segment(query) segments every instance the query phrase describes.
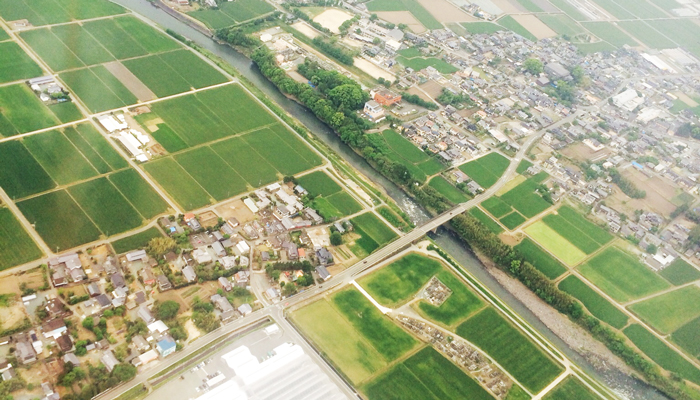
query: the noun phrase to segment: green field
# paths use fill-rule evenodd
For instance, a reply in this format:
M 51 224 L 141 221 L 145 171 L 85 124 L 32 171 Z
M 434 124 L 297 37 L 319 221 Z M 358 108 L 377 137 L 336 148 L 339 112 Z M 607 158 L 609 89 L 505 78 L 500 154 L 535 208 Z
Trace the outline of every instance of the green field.
M 488 354 L 504 368 L 526 388 L 532 392 L 538 392 L 544 388 L 558 376 L 564 369 L 557 364 L 523 334 L 509 323 L 494 309 L 489 307 L 480 312 L 463 323 L 456 330 L 457 334 L 473 343 Z
M 409 11 L 426 28 L 431 30 L 444 28 L 442 24 L 416 0 L 373 0 L 365 4 L 370 12 L 385 11 Z
M 371 212 L 368 212 L 355 217 L 351 220 L 353 224 L 356 228 L 359 227 L 381 246 L 382 246 L 399 236 L 389 227 Z
M 443 74 L 451 74 L 458 71 L 458 69 L 444 60 L 432 57 L 426 58 L 420 57 L 408 58 L 401 56 L 397 56 L 396 60 L 403 65 L 416 71 L 422 70 L 430 66 L 434 68 L 439 72 Z
M 27 85 L 23 84 L 0 86 L 0 135 L 6 137 L 51 127 L 60 123 L 56 118 Z
M 117 254 L 125 253 L 134 250 L 145 248 L 151 239 L 164 236 L 155 226 L 142 232 L 117 240 L 111 243 L 114 250 Z
M 10 210 L 6 208 L 0 208 L 0 270 L 2 270 L 32 261 L 41 257 L 42 253 L 29 234 L 24 229 L 20 223 Z
M 10 38 L 9 34 L 3 29 L 0 29 L 0 41 L 2 41 L 9 40 Z
M 664 369 L 676 373 L 682 377 L 700 385 L 700 370 L 693 365 L 651 333 L 640 325 L 634 324 L 624 329 L 625 335 L 643 352 Z
M 589 221 L 569 206 L 562 206 L 557 210 L 557 214 L 550 214 L 545 216 L 542 221 L 572 244 L 587 254 L 591 254 L 607 243 L 613 238 L 611 234 Z
M 483 224 L 491 231 L 497 235 L 505 230 L 500 225 L 478 207 L 473 207 L 467 212 L 477 219 Z
M 308 192 L 310 196 L 329 196 L 342 190 L 339 184 L 334 181 L 328 174 L 323 171 L 316 171 L 303 176 L 297 179 L 297 184 L 303 187 Z
M 81 112 L 77 107 L 75 102 L 71 101 L 67 101 L 61 103 L 53 104 L 48 106 L 49 110 L 56 116 L 61 123 L 66 123 L 76 121 L 84 118 Z
M 406 302 L 436 274 L 442 269 L 442 264 L 438 261 L 416 253 L 410 253 L 382 268 L 362 278 L 358 282 L 376 301 L 383 305 L 394 308 Z
M 139 174 L 135 169 L 129 169 L 109 175 L 108 178 L 113 185 L 124 195 L 144 219 L 150 219 L 168 210 L 168 204 L 158 194 Z
M 109 164 L 112 169 L 116 170 L 125 168 L 129 166 L 128 162 L 112 147 L 109 143 L 96 129 L 93 125 L 86 123 L 85 124 L 81 124 L 76 127 L 77 130 L 84 140 L 88 142 L 93 149 Z
M 181 166 L 217 201 L 221 201 L 239 194 L 245 192 L 247 188 L 246 181 L 237 173 L 220 157 L 209 146 L 204 146 L 182 153 L 175 155 L 174 158 L 177 162 Z
M 348 216 L 356 213 L 362 211 L 362 206 L 349 194 L 345 192 L 339 192 L 327 197 L 326 200 L 336 209 L 337 209 L 342 216 Z
M 188 210 L 199 208 L 211 203 L 208 193 L 176 162 L 168 157 L 160 160 L 150 162 L 144 165 L 144 169 L 168 192 L 175 201 Z
M 528 11 L 533 12 L 541 12 L 543 11 L 534 1 L 530 0 L 515 0 Z
M 131 72 L 159 97 L 164 97 L 187 91 L 193 88 L 197 89 L 225 82 L 227 78 L 192 52 L 184 49 L 125 61 L 123 63 Z M 164 75 L 168 75 L 168 79 L 163 79 Z M 187 68 L 182 68 L 182 65 L 187 65 Z
M 539 244 L 567 265 L 572 266 L 577 264 L 585 258 L 586 254 L 573 245 L 542 221 L 538 221 L 524 229 L 526 233 Z
M 278 172 L 270 163 L 259 151 L 264 149 L 257 149 L 248 144 L 242 137 L 234 137 L 213 145 L 210 147 L 253 187 L 259 187 L 282 179 L 278 176 Z
M 211 29 L 218 29 L 226 27 L 272 12 L 275 8 L 263 0 L 236 0 L 238 1 L 222 3 L 218 9 L 201 9 L 187 14 L 203 22 Z
M 599 397 L 590 391 L 580 380 L 573 376 L 569 376 L 560 383 L 543 397 L 544 400 L 558 400 L 562 399 L 571 400 L 599 400 Z
M 498 220 L 509 230 L 512 230 L 516 228 L 526 221 L 526 218 L 521 215 L 521 214 L 517 212 L 513 212 Z
M 489 22 L 466 22 L 461 24 L 469 33 L 476 34 L 491 34 L 500 31 L 504 31 L 505 29 L 499 25 Z
M 381 133 L 373 134 L 369 136 L 373 141 L 383 141 L 378 143 L 383 153 L 391 160 L 404 165 L 411 173 L 415 179 L 424 182 L 428 175 L 434 175 L 445 169 L 445 166 L 441 163 L 435 157 L 431 157 L 413 144 L 406 138 L 392 130 L 386 130 Z
M 512 16 L 508 15 L 499 19 L 498 22 L 500 25 L 518 34 L 524 38 L 534 42 L 538 39 L 529 31 L 519 23 L 512 17 Z
M 341 372 L 345 376 L 352 382 L 357 384 L 365 380 L 387 364 L 384 359 L 362 334 L 358 332 L 342 314 L 328 301 L 323 299 L 312 303 L 292 313 L 292 318 L 301 328 L 304 333 Z
M 585 21 L 589 19 L 581 13 L 578 8 L 573 5 L 566 0 L 550 0 L 551 3 L 561 10 L 567 15 L 573 19 L 577 21 Z
M 618 19 L 625 20 L 630 19 L 634 19 L 635 17 L 629 10 L 633 9 L 637 7 L 636 0 L 632 8 L 627 9 L 616 2 L 618 1 L 608 0 L 594 0 L 594 3 L 596 3 L 610 14 Z M 658 17 L 658 12 L 654 15 L 651 17 Z M 641 9 L 644 0 L 642 0 L 640 6 Z
M 674 48 L 678 46 L 675 43 L 661 33 L 652 28 L 646 22 L 636 20 L 638 21 L 619 21 L 618 25 L 623 29 L 650 48 L 661 49 Z
M 105 236 L 110 236 L 133 229 L 141 225 L 142 219 L 140 215 L 121 193 L 104 177 L 73 186 L 67 189 L 69 193 Z
M 120 108 L 137 102 L 137 98 L 110 72 L 103 65 L 90 68 L 70 71 L 60 74 L 61 78 L 69 87 L 83 102 L 88 108 L 93 113 Z
M 671 339 L 686 351 L 696 358 L 700 355 L 700 318 L 696 318 L 677 330 L 671 335 Z
M 444 178 L 441 176 L 437 176 L 430 179 L 429 185 L 435 189 L 444 196 L 451 202 L 457 204 L 462 203 L 467 201 L 468 199 L 465 194 L 454 186 Z
M 80 59 L 82 63 L 88 66 L 110 62 L 115 60 L 114 56 L 109 53 L 98 41 L 78 24 L 68 24 L 52 27 L 50 31 L 46 30 L 46 33 L 55 35 L 68 49 Z
M 90 163 L 62 133 L 55 130 L 23 138 L 23 143 L 29 151 L 44 168 L 49 175 L 60 185 L 64 185 L 96 176 L 98 172 Z
M 527 218 L 531 218 L 543 212 L 552 205 L 544 200 L 540 195 L 536 193 L 536 190 L 540 184 L 534 179 L 534 177 L 526 180 L 504 194 L 500 197 L 504 202 L 510 205 Z
M 498 197 L 492 196 L 480 204 L 485 209 L 492 215 L 497 218 L 503 217 L 512 211 L 512 207 L 506 203 Z
M 551 279 L 556 279 L 568 270 L 566 267 L 536 244 L 530 239 L 526 237 L 524 240 L 513 248 L 525 260 L 531 264 L 546 276 Z
M 71 248 L 99 239 L 100 232 L 78 205 L 68 194 L 65 190 L 61 190 L 36 197 L 17 203 L 18 207 L 45 242 L 52 250 L 59 251 Z
M 623 312 L 618 309 L 602 296 L 583 282 L 577 277 L 572 275 L 567 277 L 559 283 L 559 288 L 569 294 L 581 301 L 591 314 L 603 321 L 618 329 L 622 329 L 628 322 L 628 316 Z
M 443 269 L 437 275 L 440 281 L 452 290 L 450 296 L 440 306 L 436 306 L 426 301 L 422 301 L 418 303 L 418 308 L 425 317 L 449 327 L 452 327 L 470 316 L 475 312 L 483 307 L 483 301 L 478 297 L 462 282 L 451 273 Z
M 11 41 L 0 43 L 0 83 L 29 79 L 43 75 L 42 70 L 22 49 L 19 45 Z
M 494 398 L 472 378 L 431 347 L 425 347 L 417 353 L 365 385 L 362 389 L 370 400 L 437 399 L 449 399 L 490 400 Z
M 669 266 L 661 270 L 659 274 L 674 285 L 679 286 L 700 279 L 700 271 L 685 261 L 681 258 L 676 258 Z
M 509 160 L 498 153 L 490 153 L 485 156 L 461 165 L 459 169 L 466 174 L 477 183 L 484 188 L 488 188 L 495 184 L 508 167 L 509 165 Z
M 610 22 L 582 22 L 583 26 L 592 33 L 601 39 L 606 41 L 616 47 L 621 47 L 625 45 L 634 46 L 638 46 L 638 43 L 632 38 L 612 23 Z
M 10 198 L 15 199 L 21 198 L 55 188 L 56 184 L 43 168 L 20 141 L 7 141 L 0 144 L 0 187 L 2 187 Z
M 578 49 L 580 53 L 589 54 L 599 52 L 612 52 L 616 50 L 616 47 L 604 41 L 600 41 L 593 43 L 576 43 L 575 45 Z M 567 1 L 563 0 L 561 1 Z
M 585 30 L 566 14 L 548 14 L 546 15 L 538 15 L 537 18 L 539 19 L 558 34 L 561 35 L 567 35 L 572 37 L 585 32 Z
M 355 288 L 350 288 L 338 292 L 332 296 L 332 302 L 339 311 L 350 323 L 382 356 L 387 361 L 392 361 L 400 357 L 418 344 L 417 340 L 393 323 L 391 319 L 385 316 L 367 299 Z
M 78 151 L 83 155 L 99 174 L 104 174 L 112 171 L 112 169 L 109 165 L 100 155 L 82 136 L 75 127 L 69 127 L 63 129 L 63 134 Z
M 78 56 L 74 53 L 57 37 L 48 29 L 38 29 L 21 32 L 20 36 L 53 71 L 61 71 L 74 68 L 79 68 L 85 65 Z
M 628 307 L 644 321 L 663 334 L 669 334 L 678 329 L 695 318 L 700 317 L 700 288 L 696 286 L 687 286 L 634 304 Z
M 75 20 L 95 18 L 124 13 L 126 10 L 117 4 L 104 0 L 44 0 L 40 2 L 28 0 L 0 0 L 0 15 L 7 21 L 11 21 L 21 19 L 28 19 L 31 24 L 35 26 L 68 22 Z
M 407 161 L 415 164 L 428 160 L 430 156 L 413 144 L 407 138 L 393 130 L 389 129 L 385 129 L 381 135 L 389 146 L 394 151 Z
M 557 210 L 558 214 L 579 230 L 597 242 L 602 245 L 608 243 L 613 239 L 613 235 L 608 232 L 604 229 L 596 225 L 587 219 L 571 207 L 566 205 L 564 205 Z
M 667 282 L 653 272 L 634 257 L 614 247 L 608 247 L 579 268 L 580 273 L 606 293 L 619 302 L 626 302 L 633 299 L 647 296 L 671 286 Z

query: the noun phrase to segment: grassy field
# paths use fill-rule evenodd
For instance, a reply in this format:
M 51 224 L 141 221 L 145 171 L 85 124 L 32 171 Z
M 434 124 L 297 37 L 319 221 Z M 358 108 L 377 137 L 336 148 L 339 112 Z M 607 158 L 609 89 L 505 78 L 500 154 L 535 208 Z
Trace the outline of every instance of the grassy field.
M 492 215 L 497 218 L 503 217 L 512 211 L 512 207 L 506 203 L 498 197 L 492 196 L 480 204 L 485 209 Z
M 540 12 L 544 11 L 533 1 L 531 0 L 516 0 L 519 4 L 523 6 L 527 11 L 534 12 Z
M 113 75 L 103 66 L 97 66 L 87 69 L 73 70 L 59 74 L 61 78 L 69 87 L 83 102 L 88 108 L 93 113 L 120 108 L 137 102 L 137 98 Z
M 465 194 L 454 186 L 444 178 L 441 176 L 436 176 L 430 180 L 429 185 L 434 188 L 440 193 L 446 197 L 450 202 L 457 204 L 462 203 L 467 201 L 468 199 Z
M 677 258 L 667 267 L 661 270 L 659 274 L 674 285 L 682 285 L 700 279 L 700 271 L 687 262 L 680 258 Z
M 173 199 L 183 207 L 188 210 L 199 208 L 211 203 L 208 193 L 176 162 L 169 158 L 164 158 L 156 161 L 150 162 L 144 165 L 144 169 L 168 192 Z
M 606 41 L 616 47 L 621 47 L 624 45 L 637 46 L 638 44 L 635 40 L 617 27 L 617 26 L 610 22 L 582 22 L 583 26 L 589 31 L 601 39 Z
M 617 4 L 641 19 L 653 19 L 657 18 L 664 17 L 663 13 L 659 12 L 658 8 L 654 7 L 649 1 L 645 0 L 614 0 Z
M 527 237 L 523 241 L 514 247 L 518 254 L 531 264 L 550 279 L 555 279 L 557 278 L 567 271 L 567 268 Z
M 0 83 L 26 79 L 37 77 L 42 75 L 42 70 L 22 49 L 19 45 L 11 41 L 0 43 Z
M 426 58 L 420 57 L 408 58 L 400 56 L 395 59 L 403 65 L 416 71 L 419 71 L 431 66 L 439 72 L 443 74 L 451 74 L 458 71 L 458 69 L 444 60 L 432 57 Z
M 20 36 L 52 70 L 57 71 L 83 67 L 85 64 L 70 48 L 48 29 L 38 29 L 21 32 Z M 105 55 L 109 58 L 109 52 Z
M 585 30 L 566 14 L 548 14 L 546 15 L 538 15 L 537 18 L 539 19 L 558 34 L 561 35 L 567 35 L 571 37 L 585 32 Z
M 557 364 L 523 334 L 509 323 L 494 309 L 489 307 L 480 312 L 463 323 L 457 328 L 456 333 L 473 343 L 492 357 L 526 388 L 532 392 L 538 392 L 555 379 L 564 369 Z
M 536 193 L 536 189 L 540 185 L 534 178 L 530 178 L 519 184 L 519 185 L 502 195 L 501 198 L 504 202 L 510 205 L 526 217 L 531 218 L 543 212 L 552 205 L 544 200 L 540 195 Z
M 629 11 L 624 7 L 618 4 L 618 2 L 611 0 L 594 0 L 594 3 L 596 3 L 610 14 L 618 19 L 621 19 L 625 20 L 629 19 L 633 19 L 636 17 Z M 658 11 L 657 14 L 653 17 L 658 17 Z M 636 3 L 635 5 L 633 8 L 636 8 Z
M 356 213 L 362 211 L 362 206 L 349 194 L 345 192 L 339 192 L 327 197 L 328 202 L 341 213 L 342 216 L 348 216 Z
M 44 168 L 54 181 L 61 185 L 69 184 L 81 180 L 87 179 L 98 175 L 97 171 L 90 163 L 61 132 L 55 130 L 23 138 L 23 143 L 36 159 Z
M 106 177 L 91 180 L 68 188 L 67 191 L 102 232 L 105 236 L 110 236 L 133 229 L 141 225 L 142 219 L 140 215 L 121 193 L 116 189 Z
M 145 248 L 151 239 L 164 236 L 155 226 L 142 232 L 117 240 L 112 242 L 111 244 L 114 250 L 118 254 L 125 253 L 129 251 Z
M 459 169 L 484 188 L 488 188 L 495 184 L 508 167 L 509 163 L 508 159 L 497 153 L 490 153 L 485 156 L 461 165 Z
M 696 318 L 677 330 L 671 335 L 671 339 L 682 348 L 696 358 L 700 355 L 700 318 Z
M 246 181 L 237 173 L 220 157 L 208 146 L 204 146 L 182 153 L 175 155 L 174 158 L 215 200 L 221 201 L 244 192 L 247 188 Z
M 509 230 L 512 230 L 516 228 L 526 221 L 526 218 L 521 215 L 521 214 L 517 212 L 513 212 L 498 220 Z
M 672 48 L 677 47 L 675 43 L 661 33 L 652 28 L 644 21 L 632 20 L 634 21 L 619 21 L 618 25 L 623 29 L 650 48 L 661 49 Z
M 82 114 L 73 101 L 69 101 L 67 102 L 53 104 L 48 106 L 49 110 L 56 116 L 61 123 L 66 123 L 76 121 L 84 118 Z
M 292 313 L 292 318 L 301 328 L 304 332 L 320 349 L 323 354 L 352 382 L 356 384 L 364 381 L 387 364 L 385 360 L 361 333 L 357 331 L 349 321 L 338 312 L 329 301 L 321 299 Z
M 608 243 L 613 239 L 613 235 L 591 222 L 571 207 L 564 205 L 557 210 L 558 214 L 562 217 L 566 219 L 569 223 L 601 245 Z
M 94 127 L 94 126 L 88 123 L 77 125 L 76 129 L 83 139 L 88 142 L 91 147 L 101 156 L 101 158 L 107 162 L 113 170 L 122 169 L 129 166 L 128 162 L 120 155 Z
M 622 329 L 627 323 L 629 318 L 626 314 L 618 309 L 602 296 L 583 282 L 577 277 L 572 275 L 567 277 L 558 284 L 559 288 L 581 301 L 591 314 L 603 321 L 618 329 Z
M 561 10 L 567 15 L 573 19 L 577 21 L 585 21 L 589 19 L 581 13 L 578 8 L 573 5 L 566 0 L 550 0 L 551 3 Z
M 129 169 L 109 175 L 108 178 L 113 185 L 126 197 L 144 219 L 150 219 L 169 210 L 168 205 L 157 193 L 139 174 L 136 170 Z
M 469 33 L 476 34 L 490 34 L 494 33 L 498 31 L 505 31 L 506 29 L 494 23 L 488 22 L 466 22 L 461 24 Z
M 636 258 L 614 247 L 610 247 L 602 251 L 579 268 L 581 274 L 609 295 L 619 302 L 626 302 L 633 299 L 650 295 L 658 291 L 668 288 L 670 285 L 647 267 L 639 262 Z
M 438 161 L 435 157 L 431 157 L 413 144 L 406 138 L 392 130 L 386 130 L 381 133 L 372 134 L 373 140 L 384 140 L 386 146 L 382 150 L 390 159 L 405 166 L 417 180 L 425 181 L 428 175 L 434 175 L 445 169 L 444 165 Z
M 338 292 L 332 296 L 332 302 L 350 323 L 382 356 L 387 361 L 392 361 L 400 357 L 418 344 L 417 340 L 393 323 L 392 320 L 380 313 L 375 306 L 358 291 L 354 288 L 350 288 Z
M 20 223 L 9 209 L 5 208 L 0 208 L 0 270 L 2 270 L 32 261 L 41 257 L 42 253 L 29 234 L 24 229 Z
M 34 224 L 35 229 L 49 247 L 55 251 L 65 250 L 96 240 L 100 237 L 100 232 L 74 200 L 68 194 L 65 190 L 61 190 L 36 197 L 17 203 L 18 207 L 30 223 Z
M 576 43 L 575 45 L 581 53 L 585 54 L 589 54 L 599 52 L 612 52 L 616 50 L 616 47 L 604 41 L 600 41 L 593 43 Z M 563 0 L 561 1 L 567 1 Z
M 529 31 L 514 19 L 512 16 L 508 15 L 498 20 L 498 23 L 502 26 L 510 30 L 531 41 L 536 42 L 537 38 Z
M 114 56 L 110 53 L 91 35 L 78 24 L 68 24 L 52 27 L 50 31 L 46 30 L 46 33 L 55 35 L 61 42 L 87 66 L 105 63 L 115 60 Z
M 253 187 L 257 187 L 271 183 L 281 179 L 276 169 L 255 148 L 251 146 L 240 137 L 234 137 L 213 145 L 210 147 Z
M 700 288 L 696 286 L 687 286 L 634 304 L 628 307 L 644 321 L 659 331 L 664 334 L 669 334 L 678 329 L 695 318 L 700 317 Z
M 458 399 L 483 400 L 494 398 L 472 378 L 431 347 L 426 347 L 367 384 L 362 389 L 370 400 L 437 399 Z
M 385 129 L 381 135 L 384 139 L 390 148 L 400 155 L 403 158 L 407 161 L 416 164 L 427 160 L 431 157 L 412 143 L 402 135 L 391 129 Z
M 87 19 L 119 14 L 126 12 L 126 10 L 117 4 L 104 0 L 47 0 L 41 1 L 40 7 L 30 0 L 0 0 L 0 14 L 5 20 L 10 21 L 21 19 L 28 19 L 31 24 L 35 26 L 69 22 L 73 20 Z
M 570 266 L 576 265 L 586 257 L 585 253 L 577 248 L 542 221 L 538 221 L 524 229 L 526 233 L 539 244 L 566 264 Z
M 376 301 L 383 305 L 395 308 L 409 300 L 436 274 L 442 269 L 442 264 L 438 261 L 416 253 L 410 253 L 386 266 L 362 278 L 358 281 Z
M 428 29 L 442 29 L 443 25 L 416 0 L 373 0 L 365 4 L 370 12 L 385 11 L 408 11 L 423 25 Z
M 550 214 L 545 216 L 542 221 L 572 244 L 587 254 L 591 254 L 600 248 L 604 244 L 612 240 L 612 235 L 589 221 L 568 206 L 563 206 L 558 209 L 556 214 Z
M 589 390 L 580 380 L 573 376 L 569 376 L 560 383 L 543 397 L 544 400 L 557 400 L 561 399 L 572 400 L 597 400 L 600 398 Z
M 398 235 L 390 228 L 371 212 L 368 212 L 360 215 L 352 219 L 352 222 L 355 227 L 359 227 L 381 246 L 395 239 Z
M 263 0 L 238 0 L 234 2 L 222 3 L 217 10 L 211 9 L 203 9 L 188 13 L 191 16 L 203 22 L 211 29 L 218 29 L 226 27 L 272 12 L 275 8 Z
M 200 58 L 188 50 L 178 50 L 170 52 L 124 61 L 123 64 L 140 80 L 159 97 L 164 97 L 191 90 L 222 83 L 228 79 Z M 189 65 L 186 69 L 181 68 L 182 65 Z M 169 79 L 162 79 L 163 75 L 167 75 Z
M 495 221 L 478 207 L 473 207 L 467 212 L 477 219 L 495 234 L 499 234 L 505 230 Z
M 643 352 L 664 369 L 678 374 L 682 377 L 700 385 L 700 370 L 693 365 L 664 343 L 650 332 L 640 325 L 634 324 L 624 329 L 624 334 Z
M 21 198 L 55 188 L 56 184 L 43 168 L 20 141 L 7 141 L 0 144 L 0 185 L 5 191 L 10 198 L 15 199 Z
M 100 155 L 80 134 L 74 127 L 68 127 L 63 130 L 64 135 L 77 150 L 83 155 L 99 174 L 104 174 L 112 171 L 112 169 L 109 165 Z
M 315 171 L 315 172 L 308 174 L 297 179 L 297 184 L 301 186 L 312 196 L 329 196 L 342 190 L 339 184 L 334 181 L 328 174 L 323 171 Z
M 663 33 L 668 37 L 673 39 L 673 41 L 684 47 L 692 53 L 697 56 L 700 54 L 700 46 L 697 42 L 697 39 L 700 35 L 700 26 L 697 25 L 689 19 L 662 19 L 658 20 L 652 20 L 648 21 L 648 24 L 658 31 Z
M 0 135 L 5 137 L 51 127 L 58 124 L 59 122 L 50 110 L 44 105 L 27 85 L 23 84 L 0 86 Z
M 478 310 L 482 308 L 484 304 L 482 300 L 478 297 L 461 281 L 451 273 L 443 269 L 436 274 L 440 281 L 452 290 L 451 294 L 440 306 L 436 306 L 426 301 L 422 301 L 418 303 L 418 307 L 421 313 L 429 319 L 444 325 L 450 327 L 462 322 Z

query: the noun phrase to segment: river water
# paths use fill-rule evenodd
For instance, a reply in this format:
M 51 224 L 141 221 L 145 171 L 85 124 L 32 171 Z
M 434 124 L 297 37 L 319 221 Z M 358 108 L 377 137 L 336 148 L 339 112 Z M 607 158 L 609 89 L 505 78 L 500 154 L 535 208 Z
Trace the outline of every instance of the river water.
M 340 140 L 334 132 L 304 107 L 281 94 L 277 88 L 264 77 L 250 59 L 229 46 L 219 44 L 203 34 L 151 4 L 146 0 L 111 0 L 148 18 L 161 26 L 186 37 L 225 60 L 286 111 L 299 120 L 329 147 L 341 156 L 351 165 L 384 189 L 389 196 L 407 213 L 418 226 L 431 217 L 398 187 L 375 171 L 365 160 Z M 483 267 L 479 260 L 452 235 L 443 230 L 433 237 L 449 254 L 540 332 L 558 348 L 584 370 L 613 389 L 621 398 L 645 400 L 662 400 L 667 398 L 646 384 L 617 371 L 598 371 L 590 364 L 546 327 L 535 315 L 496 281 Z

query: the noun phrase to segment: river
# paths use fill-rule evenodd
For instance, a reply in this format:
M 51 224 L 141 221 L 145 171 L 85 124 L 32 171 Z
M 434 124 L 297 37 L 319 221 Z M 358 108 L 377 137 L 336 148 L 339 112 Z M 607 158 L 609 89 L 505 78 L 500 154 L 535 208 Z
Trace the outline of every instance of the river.
M 250 59 L 229 46 L 219 44 L 203 34 L 151 4 L 146 0 L 111 0 L 148 18 L 163 27 L 182 35 L 215 54 L 231 65 L 263 92 L 290 114 L 299 120 L 329 147 L 341 156 L 351 165 L 384 189 L 389 196 L 419 225 L 431 217 L 423 209 L 394 184 L 379 174 L 360 156 L 340 140 L 334 132 L 304 107 L 281 94 L 277 88 L 262 75 Z M 436 242 L 491 290 L 560 349 L 564 353 L 588 373 L 609 386 L 624 398 L 644 400 L 662 400 L 668 398 L 644 383 L 619 372 L 609 370 L 602 372 L 597 370 L 551 331 L 528 309 L 497 282 L 483 267 L 479 260 L 454 237 L 447 232 L 440 232 L 435 238 Z

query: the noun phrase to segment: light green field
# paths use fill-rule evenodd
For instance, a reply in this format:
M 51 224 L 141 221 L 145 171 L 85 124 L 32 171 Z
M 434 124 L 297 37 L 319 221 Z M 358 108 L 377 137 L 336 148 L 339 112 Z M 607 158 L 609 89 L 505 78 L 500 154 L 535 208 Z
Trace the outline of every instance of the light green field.
M 427 301 L 423 300 L 418 303 L 419 312 L 425 317 L 438 323 L 451 328 L 460 323 L 484 306 L 483 301 L 472 292 L 464 283 L 444 268 L 437 275 L 438 279 L 445 285 L 452 290 L 451 294 L 440 306 L 436 306 Z
M 570 294 L 582 302 L 592 315 L 618 329 L 622 329 L 627 323 L 629 319 L 627 315 L 612 304 L 605 298 L 577 277 L 572 274 L 560 282 L 558 286 L 562 290 Z
M 635 21 L 619 21 L 618 25 L 623 29 L 650 48 L 661 49 L 674 48 L 678 46 L 670 39 L 661 33 L 652 28 L 646 23 L 643 21 L 633 20 Z
M 117 4 L 104 0 L 47 0 L 39 2 L 28 0 L 0 0 L 0 15 L 7 21 L 11 21 L 21 19 L 28 19 L 31 24 L 35 26 L 69 22 L 73 20 L 89 19 L 124 13 L 127 11 Z
M 585 253 L 574 246 L 555 231 L 541 221 L 537 222 L 525 228 L 525 232 L 533 239 L 550 252 L 566 264 L 570 266 L 574 266 L 580 262 L 586 257 Z
M 571 37 L 585 32 L 585 29 L 580 26 L 575 21 L 565 14 L 548 14 L 546 15 L 538 15 L 537 18 L 539 19 L 558 34 L 563 35 L 567 35 Z
M 19 45 L 11 41 L 0 43 L 0 83 L 32 78 L 42 75 L 42 69 L 23 51 Z M 3 34 L 5 32 L 0 29 Z
M 339 184 L 334 181 L 330 176 L 323 171 L 315 171 L 297 179 L 297 183 L 305 189 L 312 196 L 329 196 L 342 190 Z
M 363 381 L 388 364 L 369 342 L 326 300 L 319 300 L 294 312 L 291 319 L 300 326 L 302 330 L 333 364 L 352 382 L 357 384 Z
M 615 247 L 608 247 L 579 268 L 580 273 L 606 293 L 619 302 L 625 302 L 652 294 L 670 287 L 668 283 L 632 256 Z
M 502 26 L 514 32 L 531 41 L 536 42 L 537 38 L 529 31 L 523 26 L 515 20 L 512 16 L 508 15 L 498 20 L 498 23 Z
M 564 381 L 560 383 L 543 397 L 544 400 L 599 400 L 599 397 L 593 393 L 578 379 L 572 376 L 568 376 Z
M 659 274 L 674 285 L 682 285 L 700 279 L 700 271 L 685 261 L 681 258 L 677 258 L 667 267 L 661 270 Z
M 55 116 L 50 111 L 38 98 L 26 84 L 17 84 L 0 87 L 0 135 L 6 137 L 51 127 L 57 125 L 59 122 Z
M 473 207 L 468 211 L 470 215 L 477 219 L 489 229 L 492 233 L 498 234 L 504 231 L 503 227 L 500 225 L 493 219 L 485 213 L 478 207 Z
M 461 165 L 459 169 L 466 174 L 477 183 L 484 188 L 488 188 L 495 184 L 508 167 L 509 163 L 508 159 L 499 154 L 494 152 L 474 160 Z
M 469 33 L 476 34 L 489 34 L 494 33 L 500 31 L 505 31 L 506 29 L 494 23 L 488 22 L 466 22 L 461 24 Z
M 423 25 L 428 29 L 442 29 L 443 25 L 427 10 L 416 0 L 373 0 L 365 4 L 370 12 L 385 11 L 408 11 Z
M 452 65 L 441 59 L 436 58 L 432 57 L 428 58 L 418 57 L 412 58 L 408 58 L 401 56 L 397 57 L 397 61 L 406 67 L 410 68 L 416 71 L 419 71 L 431 66 L 439 72 L 443 74 L 451 74 L 458 71 L 458 69 Z
M 55 130 L 31 136 L 24 138 L 23 143 L 36 159 L 44 168 L 49 175 L 60 185 L 68 184 L 96 176 L 98 172 L 64 135 L 60 132 Z
M 670 334 L 692 320 L 700 316 L 700 288 L 696 286 L 688 286 L 633 304 L 629 308 L 643 320 L 663 334 Z
M 144 165 L 144 169 L 171 195 L 175 201 L 188 210 L 199 208 L 210 203 L 210 199 L 208 194 L 181 166 L 171 159 L 166 158 L 159 160 L 150 162 Z
M 10 210 L 6 208 L 0 208 L 0 270 L 1 270 L 32 261 L 42 256 L 42 252 L 38 247 L 33 240 Z
M 632 38 L 612 23 L 605 21 L 603 22 L 586 22 L 582 23 L 585 28 L 601 39 L 606 41 L 616 47 L 622 47 L 623 45 L 638 46 L 638 43 Z
M 441 176 L 436 176 L 430 180 L 429 185 L 434 188 L 444 196 L 451 202 L 457 204 L 465 202 L 468 200 L 465 194 L 454 186 L 444 178 Z
M 201 9 L 187 14 L 203 22 L 212 29 L 218 29 L 227 27 L 272 12 L 275 8 L 263 0 L 237 0 L 239 1 L 221 3 L 218 9 Z
M 130 251 L 145 248 L 151 239 L 164 236 L 155 226 L 144 231 L 115 241 L 111 243 L 114 250 L 117 254 L 121 254 Z

